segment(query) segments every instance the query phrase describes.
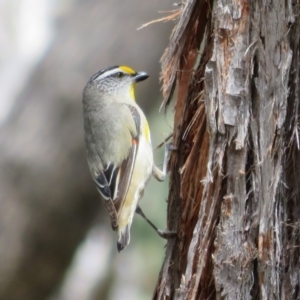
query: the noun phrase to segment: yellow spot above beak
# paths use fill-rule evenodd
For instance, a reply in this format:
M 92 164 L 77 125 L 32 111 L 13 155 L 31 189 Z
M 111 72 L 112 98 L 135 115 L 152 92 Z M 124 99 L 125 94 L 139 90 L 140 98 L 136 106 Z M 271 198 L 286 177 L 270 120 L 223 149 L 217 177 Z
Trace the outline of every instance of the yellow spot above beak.
M 136 72 L 131 68 L 127 66 L 119 66 L 119 70 L 120 69 L 124 72 L 129 74 L 132 75 L 136 74 Z

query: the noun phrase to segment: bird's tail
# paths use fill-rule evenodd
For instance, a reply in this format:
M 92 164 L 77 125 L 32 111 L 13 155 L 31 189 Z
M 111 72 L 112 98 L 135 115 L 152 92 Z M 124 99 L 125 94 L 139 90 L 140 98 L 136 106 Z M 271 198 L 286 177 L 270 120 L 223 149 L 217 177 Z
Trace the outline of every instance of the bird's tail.
M 129 244 L 130 240 L 130 230 L 131 224 L 127 224 L 125 227 L 121 228 L 119 226 L 118 230 L 118 234 L 117 247 L 119 253 L 122 250 Z

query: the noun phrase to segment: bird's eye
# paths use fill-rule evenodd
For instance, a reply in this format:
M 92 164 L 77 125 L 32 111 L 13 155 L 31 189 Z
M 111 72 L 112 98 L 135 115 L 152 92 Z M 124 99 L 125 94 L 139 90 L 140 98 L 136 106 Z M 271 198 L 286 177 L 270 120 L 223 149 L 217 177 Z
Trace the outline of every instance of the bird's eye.
M 121 72 L 117 72 L 119 73 L 116 73 L 116 77 L 119 78 L 121 78 L 125 75 Z

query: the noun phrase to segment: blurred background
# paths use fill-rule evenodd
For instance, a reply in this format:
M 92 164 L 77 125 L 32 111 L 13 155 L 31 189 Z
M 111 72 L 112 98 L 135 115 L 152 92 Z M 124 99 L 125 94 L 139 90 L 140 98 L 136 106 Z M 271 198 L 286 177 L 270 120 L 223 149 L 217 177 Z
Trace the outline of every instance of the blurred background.
M 172 130 L 172 110 L 167 115 L 158 112 L 162 100 L 159 86 L 160 58 L 167 46 L 173 23 L 159 23 L 137 30 L 143 24 L 167 15 L 159 12 L 173 10 L 173 0 L 150 0 L 146 1 L 132 0 L 60 0 L 0 0 L 0 220 L 0 300 L 36 300 L 40 299 L 55 300 L 150 299 L 155 285 L 163 258 L 165 241 L 158 236 L 139 215 L 135 217 L 131 232 L 131 243 L 123 252 L 117 254 L 115 233 L 111 230 L 110 221 L 103 208 L 87 167 L 84 145 L 81 96 L 83 88 L 92 74 L 105 67 L 122 64 L 128 65 L 139 71 L 148 71 L 150 78 L 137 86 L 137 99 L 149 119 L 154 149 Z M 166 203 L 168 182 L 159 183 L 151 179 L 142 201 L 141 206 L 149 218 L 162 230 L 166 227 Z M 161 165 L 163 158 L 163 149 L 154 150 L 156 164 Z

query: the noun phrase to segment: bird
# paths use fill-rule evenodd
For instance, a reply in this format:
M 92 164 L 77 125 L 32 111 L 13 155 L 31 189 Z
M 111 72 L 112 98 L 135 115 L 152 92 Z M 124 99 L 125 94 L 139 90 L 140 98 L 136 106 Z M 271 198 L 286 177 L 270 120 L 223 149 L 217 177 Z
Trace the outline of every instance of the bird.
M 104 68 L 93 75 L 87 83 L 83 91 L 83 105 L 84 135 L 88 165 L 92 176 L 105 207 L 111 219 L 112 229 L 117 232 L 117 248 L 120 253 L 130 242 L 130 230 L 135 212 L 141 215 L 162 237 L 166 238 L 170 237 L 170 232 L 159 230 L 145 215 L 139 206 L 139 202 L 146 186 L 152 174 L 158 181 L 162 181 L 166 178 L 167 168 L 168 147 L 165 148 L 163 171 L 159 169 L 154 163 L 149 125 L 143 112 L 136 102 L 135 95 L 136 84 L 149 78 L 147 72 L 137 72 L 130 67 L 123 65 Z

